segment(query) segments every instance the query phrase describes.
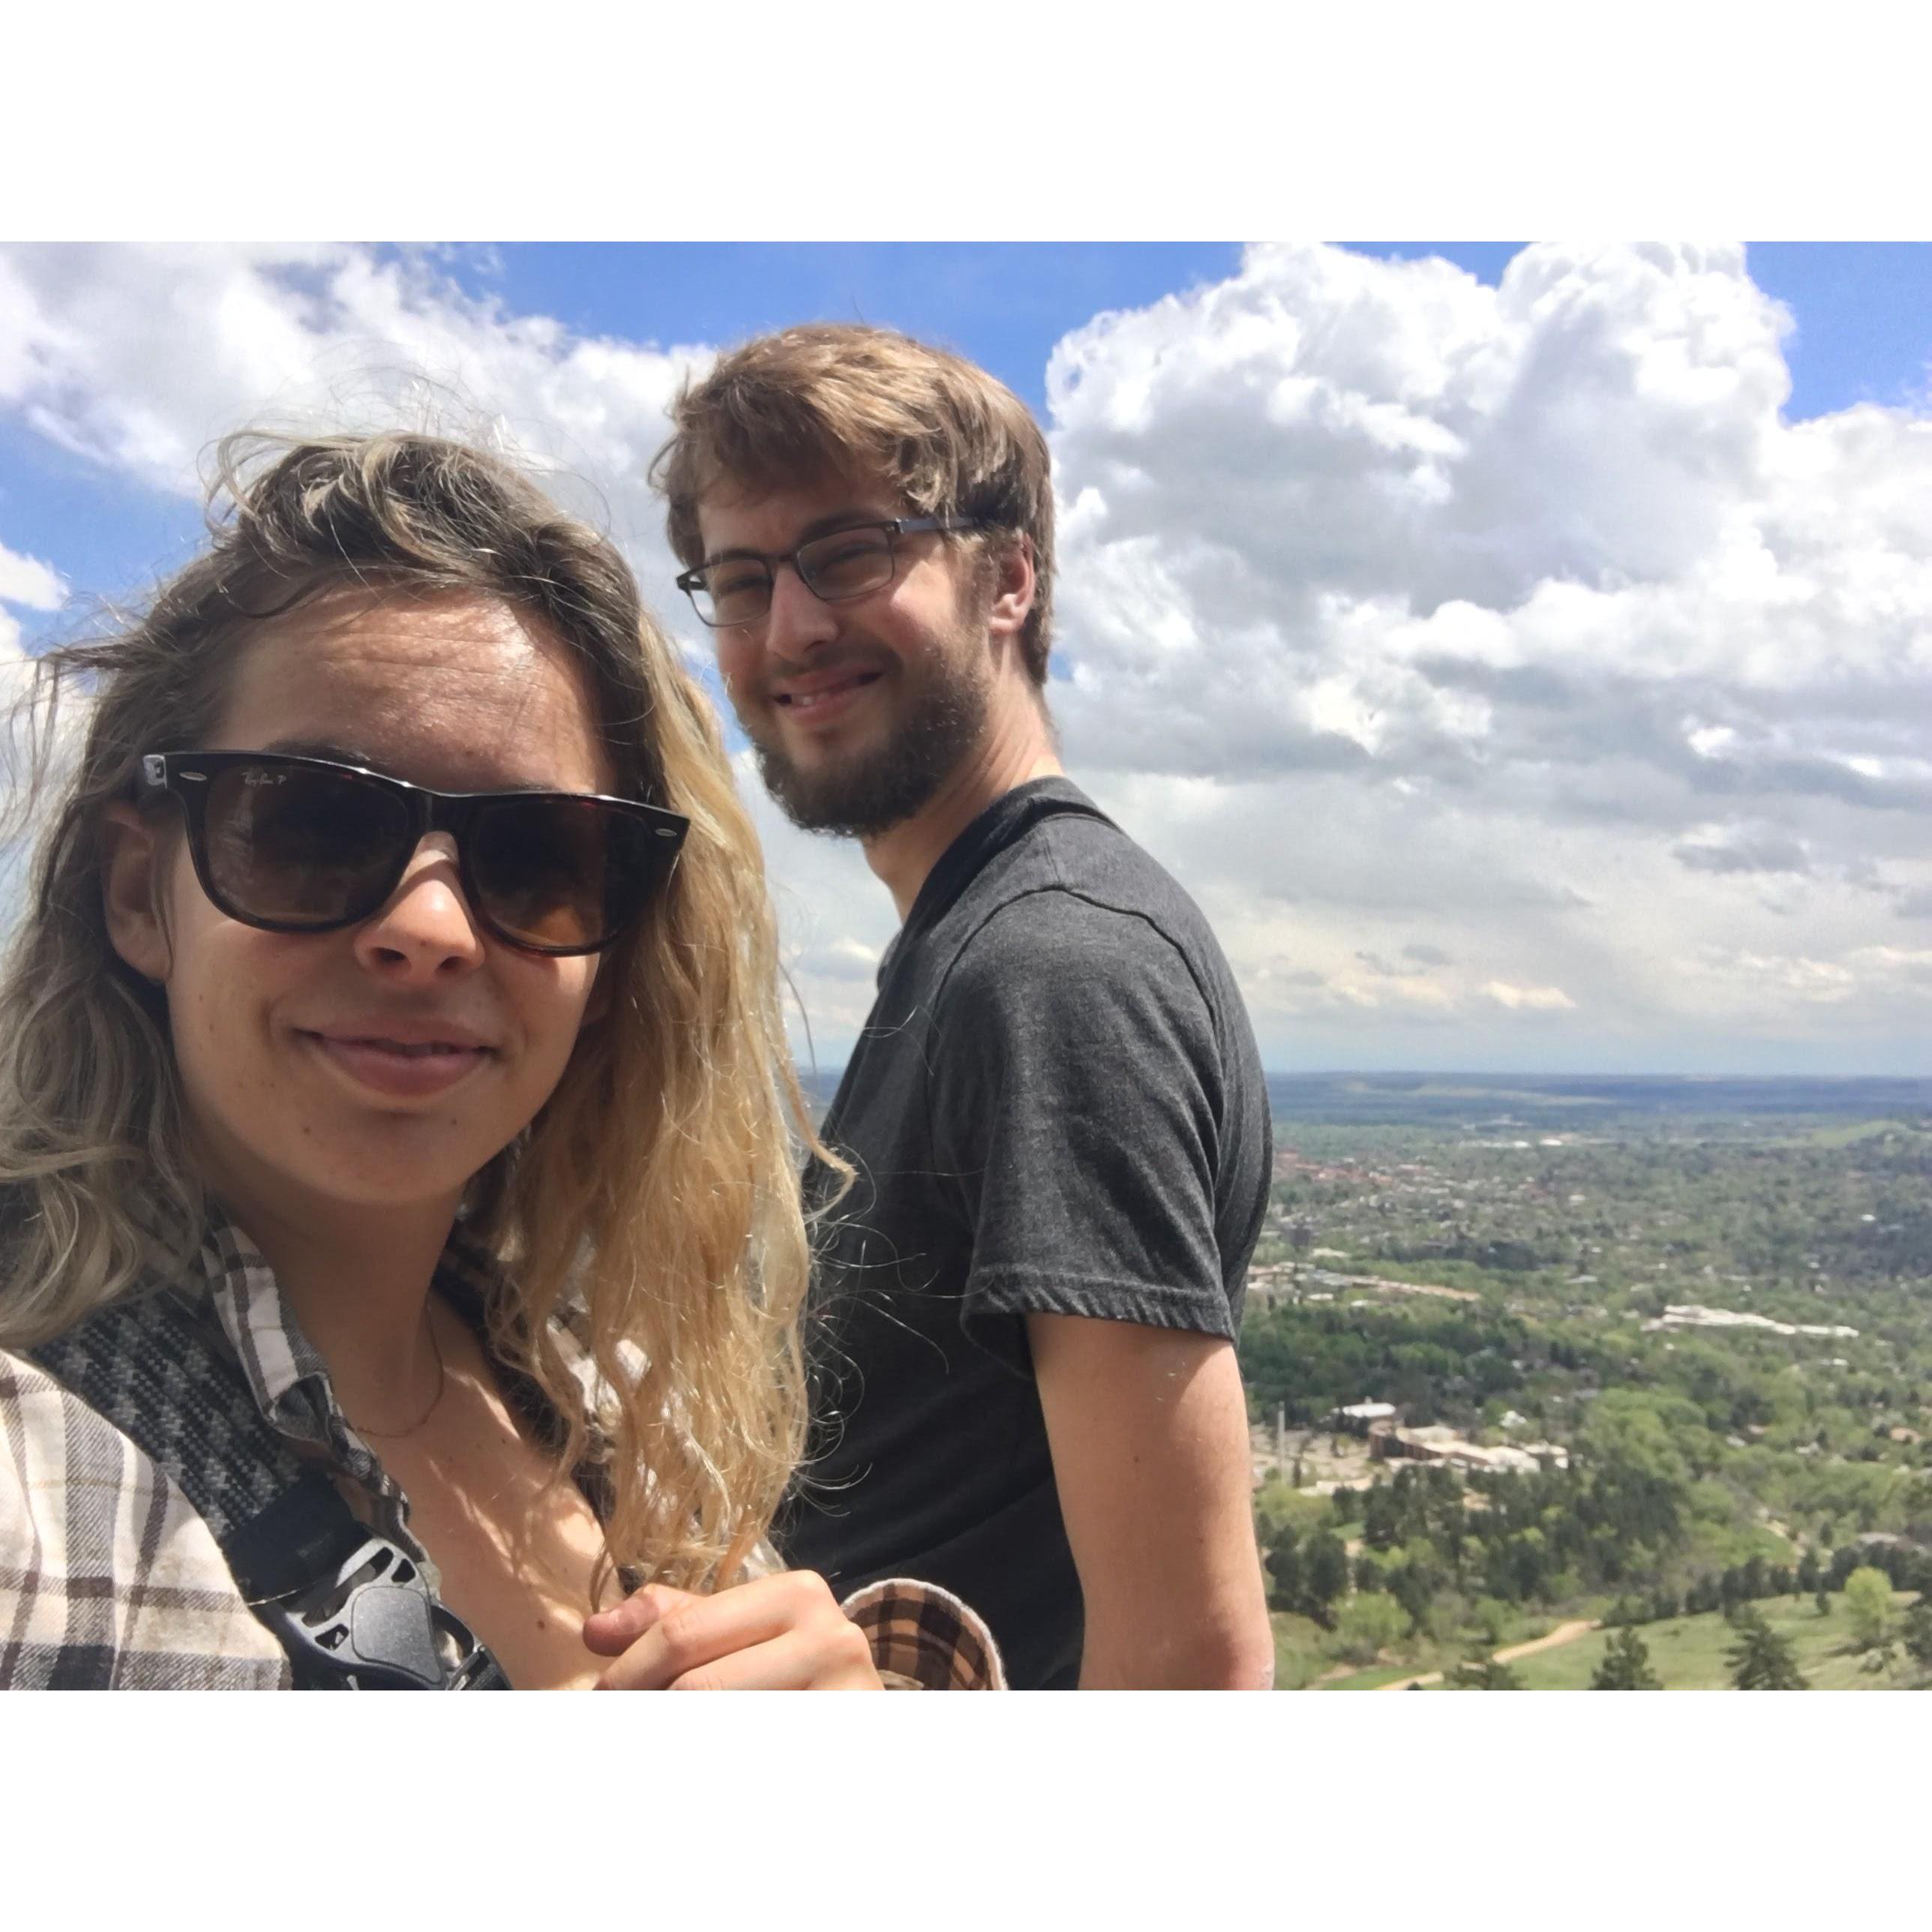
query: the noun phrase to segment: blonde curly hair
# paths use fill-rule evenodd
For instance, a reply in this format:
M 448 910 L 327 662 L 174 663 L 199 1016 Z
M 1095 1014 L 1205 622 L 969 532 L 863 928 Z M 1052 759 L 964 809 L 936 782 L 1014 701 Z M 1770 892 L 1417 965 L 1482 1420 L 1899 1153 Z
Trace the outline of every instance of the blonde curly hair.
M 568 1425 L 559 1472 L 608 1444 L 607 1560 L 691 1588 L 724 1584 L 766 1528 L 801 1448 L 802 1405 L 797 1325 L 809 1264 L 796 1172 L 799 1146 L 818 1147 L 785 1048 L 774 929 L 758 844 L 730 775 L 713 713 L 609 540 L 562 512 L 502 458 L 443 438 L 406 433 L 292 440 L 248 433 L 224 442 L 209 502 L 210 545 L 112 634 L 55 648 L 40 659 L 14 718 L 26 770 L 18 800 L 43 830 L 26 908 L 0 984 L 0 1346 L 31 1346 L 140 1284 L 180 1272 L 199 1246 L 207 1208 L 188 1156 L 164 994 L 125 968 L 110 945 L 101 898 L 103 812 L 131 796 L 142 749 L 200 742 L 219 717 L 233 664 L 265 626 L 309 598 L 350 585 L 388 597 L 475 594 L 499 600 L 563 640 L 583 666 L 620 792 L 672 807 L 692 821 L 679 866 L 636 929 L 607 957 L 609 1018 L 584 1033 L 559 1085 L 530 1126 L 471 1180 L 462 1226 L 500 1263 L 506 1289 L 490 1320 L 498 1354 L 538 1380 Z M 610 1400 L 596 1418 L 551 1340 L 550 1318 L 574 1303 Z M 87 700 L 76 762 L 62 711 Z

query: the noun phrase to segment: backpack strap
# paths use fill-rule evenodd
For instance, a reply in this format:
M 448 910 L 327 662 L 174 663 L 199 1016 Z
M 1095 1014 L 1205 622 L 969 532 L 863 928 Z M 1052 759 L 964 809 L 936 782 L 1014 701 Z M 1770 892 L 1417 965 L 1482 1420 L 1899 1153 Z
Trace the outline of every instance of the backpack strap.
M 433 1593 L 415 1559 L 360 1522 L 326 1474 L 302 1461 L 260 1412 L 240 1366 L 213 1340 L 206 1322 L 177 1294 L 166 1290 L 112 1303 L 56 1338 L 25 1352 L 117 1427 L 172 1477 L 208 1527 L 246 1601 L 287 1652 L 297 1688 L 504 1688 L 507 1682 L 488 1652 Z

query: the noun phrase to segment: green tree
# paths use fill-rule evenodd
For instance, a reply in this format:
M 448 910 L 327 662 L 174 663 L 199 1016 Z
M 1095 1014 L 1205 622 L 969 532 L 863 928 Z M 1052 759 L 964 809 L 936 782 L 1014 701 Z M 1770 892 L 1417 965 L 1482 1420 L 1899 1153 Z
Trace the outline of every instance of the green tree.
M 1429 1620 L 1430 1607 L 1437 1585 L 1437 1576 L 1424 1563 L 1412 1558 L 1395 1572 L 1389 1591 L 1417 1628 L 1423 1628 Z
M 1323 1529 L 1313 1534 L 1302 1548 L 1301 1581 L 1302 1608 L 1317 1621 L 1332 1628 L 1334 1601 L 1346 1589 L 1349 1564 L 1343 1543 L 1330 1532 Z
M 1593 1690 L 1661 1690 L 1661 1682 L 1651 1667 L 1648 1650 L 1634 1628 L 1625 1627 L 1612 1635 L 1588 1687 Z
M 1621 1464 L 1674 1486 L 1688 1482 L 1691 1472 L 1677 1439 L 1705 1435 L 1696 1406 L 1682 1398 L 1625 1388 L 1606 1389 L 1592 1407 L 1582 1435 L 1585 1446 L 1606 1463 Z
M 1304 1568 L 1298 1534 L 1292 1525 L 1286 1525 L 1278 1530 L 1268 1550 L 1266 1562 L 1270 1606 L 1288 1610 L 1298 1610 L 1303 1598 Z
M 1739 1641 L 1725 1653 L 1734 1689 L 1748 1690 L 1807 1690 L 1808 1684 L 1799 1672 L 1788 1643 L 1772 1630 L 1762 1613 L 1753 1605 L 1742 1606 L 1732 1620 Z
M 1831 1606 L 1828 1594 L 1822 1586 L 1816 1590 L 1814 1598 L 1814 1606 L 1816 1614 L 1822 1617 L 1831 1615 Z
M 1845 1582 L 1844 1592 L 1853 1642 L 1861 1648 L 1872 1648 L 1882 1643 L 1892 1608 L 1893 1593 L 1891 1581 L 1880 1569 L 1864 1565 L 1852 1571 Z
M 1394 1598 L 1384 1592 L 1377 1591 L 1356 1594 L 1343 1604 L 1336 1619 L 1336 1653 L 1347 1660 L 1360 1664 L 1372 1664 L 1383 1648 L 1400 1640 L 1409 1629 L 1409 1618 Z
M 1922 1595 L 1904 1617 L 1901 1634 L 1904 1648 L 1918 1665 L 1932 1669 L 1932 1597 Z
M 1268 1478 L 1255 1492 L 1254 1510 L 1258 1540 L 1264 1550 L 1271 1545 L 1283 1527 L 1306 1528 L 1322 1512 L 1309 1509 L 1309 1499 L 1298 1496 L 1277 1474 Z
M 1488 1637 L 1491 1648 L 1502 1643 L 1513 1619 L 1510 1606 L 1498 1598 L 1485 1595 L 1477 1599 L 1472 1612 L 1473 1622 Z
M 1524 1688 L 1520 1676 L 1511 1668 L 1480 1649 L 1448 1674 L 1448 1681 L 1456 1690 L 1518 1690 Z
M 1402 1526 L 1402 1499 L 1378 1482 L 1366 1491 L 1364 1498 L 1363 1539 L 1370 1549 L 1384 1552 L 1400 1540 Z

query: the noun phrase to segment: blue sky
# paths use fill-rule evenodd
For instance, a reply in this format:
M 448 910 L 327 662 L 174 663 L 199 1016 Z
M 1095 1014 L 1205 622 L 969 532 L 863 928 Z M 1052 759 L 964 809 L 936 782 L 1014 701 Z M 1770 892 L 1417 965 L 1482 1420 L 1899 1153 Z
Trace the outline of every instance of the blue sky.
M 553 315 L 584 333 L 612 332 L 660 344 L 727 341 L 804 317 L 867 321 L 958 345 L 1041 410 L 1047 357 L 1061 334 L 1105 309 L 1138 307 L 1234 272 L 1239 246 L 1216 243 L 796 244 L 542 244 L 496 250 L 496 273 L 472 254 L 457 270 L 471 289 L 499 292 L 514 309 Z M 1925 393 L 1932 349 L 1932 246 L 1918 243 L 1752 244 L 1747 256 L 1753 280 L 1791 309 L 1800 326 L 1790 355 L 1794 387 L 1788 415 L 1802 419 L 1864 400 L 1895 405 Z M 1344 243 L 1364 253 L 1390 256 L 1442 256 L 1493 286 L 1520 243 Z
M 442 264 L 458 284 L 517 314 L 550 316 L 576 333 L 662 346 L 724 344 L 801 318 L 866 320 L 956 346 L 990 369 L 1043 415 L 1046 362 L 1057 340 L 1103 310 L 1137 308 L 1234 272 L 1241 250 L 1220 243 L 783 243 L 538 244 L 449 249 Z M 1932 246 L 1917 243 L 1753 244 L 1747 254 L 1753 280 L 1791 310 L 1798 326 L 1786 347 L 1793 389 L 1786 415 L 1796 421 L 1864 402 L 1924 406 L 1932 363 Z M 127 481 L 0 417 L 0 509 L 12 547 L 50 561 L 73 584 L 103 593 L 134 586 L 199 532 L 192 508 Z M 1494 286 L 1520 243 L 1346 243 L 1354 250 L 1394 258 L 1441 256 Z M 42 634 L 58 622 L 46 614 L 22 614 L 28 635 Z
M 1047 357 L 1060 336 L 1104 309 L 1136 308 L 1233 272 L 1240 252 L 1233 243 L 542 244 L 501 250 L 494 274 L 472 256 L 458 268 L 467 286 L 500 292 L 513 308 L 552 315 L 585 333 L 612 332 L 661 344 L 727 341 L 804 317 L 867 321 L 960 346 L 1041 410 Z M 1787 415 L 1800 420 L 1865 400 L 1895 406 L 1925 394 L 1932 350 L 1932 245 L 1912 243 L 1751 244 L 1746 257 L 1754 281 L 1790 308 L 1799 326 L 1788 354 L 1794 386 Z M 1493 286 L 1520 243 L 1344 243 L 1361 252 L 1392 257 L 1444 256 Z
M 397 372 L 417 368 L 589 486 L 659 610 L 689 632 L 642 472 L 661 435 L 662 404 L 692 359 L 761 329 L 808 316 L 868 320 L 950 344 L 998 374 L 1048 420 L 1064 516 L 1054 704 L 1076 773 L 1184 878 L 1222 932 L 1271 1064 L 1570 1071 L 1932 1072 L 1932 772 L 1921 722 L 1932 650 L 1932 245 L 1856 244 L 1533 250 L 1504 290 L 1514 244 L 776 244 L 0 248 L 0 646 L 73 630 L 92 598 L 138 591 L 199 541 L 196 459 L 215 435 L 263 415 L 326 422 L 356 416 Z M 763 817 L 793 964 L 823 1055 L 836 1061 L 859 1021 L 891 910 L 854 852 L 794 833 Z M 1048 407 L 1048 368 L 1078 373 Z

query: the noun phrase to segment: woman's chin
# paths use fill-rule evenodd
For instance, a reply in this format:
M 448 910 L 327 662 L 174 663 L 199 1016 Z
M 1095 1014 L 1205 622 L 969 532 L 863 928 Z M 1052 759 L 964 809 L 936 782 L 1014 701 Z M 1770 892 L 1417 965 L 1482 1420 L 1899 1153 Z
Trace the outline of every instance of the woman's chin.
M 247 1226 L 253 1213 L 281 1221 L 300 1222 L 323 1217 L 314 1234 L 332 1244 L 358 1237 L 356 1216 L 451 1217 L 472 1178 L 501 1149 L 470 1140 L 453 1145 L 448 1123 L 392 1117 L 340 1136 L 312 1126 L 296 1149 L 262 1144 L 245 1150 L 202 1140 L 196 1164 L 211 1190 Z

